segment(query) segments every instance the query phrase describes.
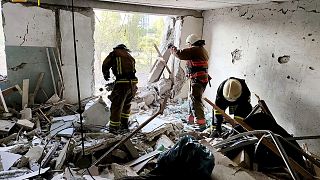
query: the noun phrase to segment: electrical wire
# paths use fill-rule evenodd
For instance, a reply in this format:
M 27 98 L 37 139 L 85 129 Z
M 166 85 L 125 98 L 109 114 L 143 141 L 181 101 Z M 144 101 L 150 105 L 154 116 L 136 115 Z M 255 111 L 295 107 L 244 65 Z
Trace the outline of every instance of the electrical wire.
M 75 62 L 76 78 L 77 89 L 78 105 L 78 112 L 80 115 L 80 127 L 81 137 L 82 149 L 82 153 L 83 159 L 85 156 L 84 142 L 83 127 L 83 117 L 82 115 L 83 111 L 81 107 L 80 87 L 79 82 L 79 72 L 78 67 L 77 50 L 76 40 L 75 31 L 75 25 L 74 8 L 74 0 L 71 0 L 72 20 L 73 39 L 74 49 L 74 58 Z M 92 175 L 89 173 L 90 177 L 94 179 Z

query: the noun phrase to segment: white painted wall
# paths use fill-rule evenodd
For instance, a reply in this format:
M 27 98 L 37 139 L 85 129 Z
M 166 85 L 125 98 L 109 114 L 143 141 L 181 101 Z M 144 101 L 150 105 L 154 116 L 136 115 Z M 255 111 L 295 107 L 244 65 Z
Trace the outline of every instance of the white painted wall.
M 35 6 L 25 6 L 21 4 L 17 3 L 4 3 L 3 5 L 4 25 L 5 41 L 5 45 L 10 46 L 27 46 L 50 47 L 56 47 L 55 17 L 55 13 L 51 10 L 42 8 Z
M 213 87 L 207 89 L 205 94 L 212 100 L 215 100 L 216 90 L 218 86 L 222 81 L 230 76 L 234 76 L 242 78 L 246 80 L 251 91 L 257 94 L 264 99 L 275 117 L 278 123 L 288 131 L 296 136 L 307 135 L 319 135 L 320 103 L 319 97 L 320 87 L 320 50 L 320 1 L 304 0 L 277 4 L 254 5 L 235 8 L 228 8 L 216 10 L 205 11 L 204 16 L 204 38 L 207 42 L 207 46 L 210 53 L 210 61 L 209 70 L 211 75 L 213 75 Z M 306 142 L 313 152 L 320 154 L 320 140 L 299 141 Z M 236 49 L 241 50 L 241 59 L 233 64 L 231 60 L 231 52 Z M 279 64 L 277 58 L 284 55 L 290 55 L 290 61 L 285 64 Z M 252 97 L 253 105 L 257 102 L 255 97 Z
M 93 36 L 94 28 L 93 24 L 94 20 L 93 11 L 89 12 L 93 14 L 91 16 L 87 16 L 79 13 L 75 13 L 75 23 L 77 46 L 78 68 L 79 68 L 81 99 L 92 96 L 94 91 L 94 75 L 93 71 L 94 65 L 94 43 Z M 61 44 L 61 57 L 63 64 L 62 71 L 64 79 L 65 84 L 65 88 L 64 97 L 67 101 L 72 103 L 77 102 L 77 94 L 76 77 L 75 70 L 74 55 L 72 23 L 72 15 L 70 11 L 60 10 L 60 18 Z
M 185 42 L 186 38 L 191 34 L 195 34 L 201 37 L 202 35 L 203 22 L 203 18 L 197 18 L 190 16 L 186 16 L 188 17 L 183 17 L 183 19 L 177 20 L 175 26 L 175 46 L 179 47 L 181 49 L 186 48 L 187 46 Z M 189 87 L 189 81 L 186 81 L 183 85 L 181 91 L 176 98 L 186 98 L 188 97 Z M 176 58 L 177 59 L 175 62 L 175 67 L 176 67 L 180 66 L 185 72 L 186 68 L 186 61 L 181 61 Z M 175 68 L 174 72 L 177 73 L 179 69 Z

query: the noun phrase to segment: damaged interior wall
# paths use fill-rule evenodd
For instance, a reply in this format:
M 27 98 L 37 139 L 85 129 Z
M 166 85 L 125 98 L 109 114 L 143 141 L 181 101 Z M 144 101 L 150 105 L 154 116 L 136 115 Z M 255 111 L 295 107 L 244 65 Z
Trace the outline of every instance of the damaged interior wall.
M 3 89 L 13 86 L 17 84 L 22 88 L 22 83 L 23 79 L 29 79 L 29 92 L 33 91 L 36 85 L 37 79 L 41 72 L 45 72 L 42 84 L 42 89 L 49 95 L 53 94 L 52 82 L 45 47 L 55 47 L 55 15 L 52 10 L 44 9 L 37 7 L 26 7 L 20 4 L 4 3 L 2 7 L 3 25 L 5 40 L 5 49 L 7 66 L 8 76 L 8 80 L 1 83 L 0 86 Z M 6 98 L 8 105 L 21 104 L 21 94 L 16 93 Z M 40 98 L 45 99 L 45 95 L 40 90 L 36 99 L 36 100 Z M 56 71 L 53 72 L 57 75 Z
M 84 12 L 79 13 L 75 13 L 75 27 L 76 31 L 77 51 L 79 76 L 81 96 L 81 99 L 92 96 L 94 92 L 94 72 L 93 74 L 94 66 L 94 42 L 93 38 L 94 28 L 94 13 L 92 9 Z M 64 91 L 65 99 L 69 102 L 77 102 L 77 92 L 75 71 L 74 58 L 74 54 L 72 28 L 72 14 L 70 11 L 60 10 L 60 19 L 61 41 L 61 57 L 63 62 L 62 73 L 64 78 L 65 84 L 65 93 Z
M 265 100 L 278 123 L 295 136 L 308 135 L 319 135 L 319 130 L 320 106 L 318 98 L 320 87 L 317 82 L 320 82 L 320 75 L 319 71 L 320 67 L 320 43 L 320 36 L 319 32 L 320 26 L 320 1 L 305 0 L 280 3 L 271 3 L 263 5 L 253 5 L 234 8 L 229 8 L 207 11 L 204 12 L 204 38 L 207 42 L 207 48 L 210 54 L 209 73 L 213 76 L 212 87 L 207 89 L 205 95 L 214 101 L 217 88 L 222 81 L 228 77 L 233 76 L 245 79 L 251 91 L 257 94 Z M 305 141 L 313 152 L 320 154 L 320 140 Z M 256 99 L 252 93 L 252 104 L 255 105 Z
M 67 101 L 72 103 L 77 101 L 75 81 L 75 70 L 73 51 L 73 45 L 71 19 L 71 14 L 70 9 L 59 11 L 57 7 L 44 8 L 17 3 L 3 2 L 2 7 L 3 11 L 3 23 L 5 39 L 5 50 L 7 58 L 8 76 L 8 80 L 0 84 L 0 88 L 4 89 L 18 84 L 22 87 L 22 83 L 23 79 L 30 78 L 30 84 L 29 91 L 33 91 L 40 72 L 44 72 L 45 74 L 42 84 L 42 87 L 50 97 L 54 94 L 52 81 L 46 51 L 46 47 L 53 48 L 58 48 L 57 41 L 61 42 L 61 48 L 62 74 L 64 79 L 65 87 L 65 91 L 64 96 Z M 89 9 L 82 13 L 75 13 L 77 46 L 78 54 L 81 95 L 81 98 L 91 97 L 93 93 L 93 80 L 94 44 L 93 40 L 94 22 L 93 10 Z M 55 77 L 56 85 L 59 78 L 55 64 L 51 53 L 52 68 Z M 13 96 L 9 97 L 8 102 L 15 101 L 20 101 L 21 97 L 17 94 Z M 61 34 L 61 39 L 57 38 L 57 34 Z

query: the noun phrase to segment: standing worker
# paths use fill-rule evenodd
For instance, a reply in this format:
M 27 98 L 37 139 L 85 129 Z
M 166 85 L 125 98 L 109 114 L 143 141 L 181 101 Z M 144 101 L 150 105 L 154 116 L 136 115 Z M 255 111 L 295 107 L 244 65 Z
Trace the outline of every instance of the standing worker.
M 138 80 L 134 73 L 136 73 L 135 66 L 135 59 L 130 55 L 130 51 L 124 44 L 120 44 L 114 47 L 112 52 L 107 56 L 103 63 L 102 68 L 103 75 L 105 80 L 108 81 L 110 77 L 109 69 L 111 68 L 113 73 L 116 78 L 114 87 L 111 94 L 109 98 L 111 102 L 111 114 L 109 124 L 109 132 L 116 134 L 129 131 L 128 126 L 128 121 L 130 113 L 131 102 L 135 95 L 137 91 L 137 86 Z
M 218 88 L 215 103 L 218 107 L 224 111 L 229 107 L 229 114 L 233 114 L 234 115 L 234 119 L 242 120 L 247 117 L 252 110 L 252 106 L 250 102 L 251 93 L 249 89 L 246 84 L 245 80 L 233 77 L 230 77 L 222 82 Z M 213 121 L 213 126 L 216 125 L 216 131 L 213 132 L 212 136 L 215 136 L 218 132 L 218 135 L 221 135 L 222 131 L 222 130 L 221 126 L 223 121 L 223 117 L 221 113 L 220 113 L 216 110 L 214 110 L 214 115 L 216 122 Z
M 202 102 L 202 96 L 205 89 L 209 80 L 208 69 L 208 62 L 209 58 L 208 53 L 204 47 L 205 43 L 205 40 L 201 40 L 197 35 L 192 34 L 187 37 L 186 42 L 189 47 L 181 50 L 178 50 L 176 47 L 172 46 L 170 48 L 171 53 L 181 60 L 187 60 L 187 77 L 191 79 L 191 89 L 192 111 L 194 112 L 196 119 L 196 123 L 199 125 L 200 129 L 206 128 L 206 122 L 203 108 L 204 106 Z M 188 121 L 191 125 L 195 119 L 190 118 L 191 114 Z

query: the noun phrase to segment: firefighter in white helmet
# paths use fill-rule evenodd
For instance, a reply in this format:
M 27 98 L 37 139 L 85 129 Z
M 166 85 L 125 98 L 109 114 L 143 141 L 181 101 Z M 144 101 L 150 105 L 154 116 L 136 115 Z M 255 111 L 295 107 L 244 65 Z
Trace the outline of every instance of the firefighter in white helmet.
M 226 110 L 229 106 L 229 114 L 233 114 L 235 119 L 242 120 L 252 111 L 252 105 L 250 104 L 250 100 L 251 94 L 249 88 L 248 88 L 244 79 L 234 78 L 236 77 L 230 77 L 222 82 L 218 88 L 215 103 L 217 106 L 223 110 Z M 215 118 L 213 122 L 213 126 L 216 126 L 216 130 L 213 134 L 221 134 L 222 130 L 221 126 L 223 121 L 223 117 L 222 114 L 215 110 L 214 112 L 214 116 Z

